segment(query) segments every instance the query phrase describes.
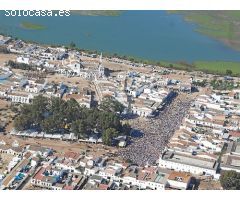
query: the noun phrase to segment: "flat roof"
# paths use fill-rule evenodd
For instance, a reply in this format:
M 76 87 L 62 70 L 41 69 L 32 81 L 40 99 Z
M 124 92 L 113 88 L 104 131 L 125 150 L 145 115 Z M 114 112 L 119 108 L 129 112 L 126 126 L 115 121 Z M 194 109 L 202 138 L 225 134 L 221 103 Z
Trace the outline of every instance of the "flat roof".
M 227 152 L 225 153 L 233 153 L 231 152 L 238 154 L 240 154 L 240 143 L 238 142 L 230 142 L 228 145 Z
M 232 155 L 227 155 L 226 157 L 225 155 L 224 162 L 222 165 L 221 163 L 221 167 L 232 168 L 230 169 L 240 170 L 240 157 Z
M 198 167 L 206 168 L 211 169 L 215 169 L 217 165 L 216 166 L 216 161 L 207 159 L 200 158 L 195 156 L 185 155 L 177 153 L 170 151 L 164 154 L 166 155 L 163 156 L 163 160 L 166 160 L 178 163 L 187 164 L 185 165 L 190 165 Z
M 232 159 L 231 165 L 238 167 L 240 167 L 240 160 L 234 159 Z
M 239 142 L 236 146 L 235 152 L 238 153 L 240 153 L 240 144 Z

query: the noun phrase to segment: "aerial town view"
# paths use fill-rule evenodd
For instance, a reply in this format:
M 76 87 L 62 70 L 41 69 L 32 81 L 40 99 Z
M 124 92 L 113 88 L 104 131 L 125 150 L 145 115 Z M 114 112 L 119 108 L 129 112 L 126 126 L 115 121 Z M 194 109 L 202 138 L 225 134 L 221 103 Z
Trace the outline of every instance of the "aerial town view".
M 0 190 L 240 190 L 240 26 L 240 11 L 117 11 L 72 11 L 71 16 L 59 17 L 6 17 L 1 10 L 0 15 Z M 149 23 L 150 18 L 158 19 L 160 27 Z

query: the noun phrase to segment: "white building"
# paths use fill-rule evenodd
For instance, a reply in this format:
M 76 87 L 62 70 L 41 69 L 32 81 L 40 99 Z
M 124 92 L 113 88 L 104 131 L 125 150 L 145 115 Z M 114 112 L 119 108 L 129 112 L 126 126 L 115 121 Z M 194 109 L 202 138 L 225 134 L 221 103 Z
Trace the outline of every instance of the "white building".
M 219 166 L 219 164 L 216 160 L 210 159 L 199 158 L 199 157 L 177 153 L 173 151 L 165 151 L 162 155 L 159 160 L 159 167 L 170 169 L 172 170 L 186 172 L 199 175 L 210 175 L 216 177 L 217 177 L 217 170 Z
M 131 110 L 132 110 L 132 114 L 135 114 L 142 117 L 146 117 L 151 115 L 152 114 L 154 110 L 151 108 L 139 106 L 135 104 L 133 104 Z
M 18 56 L 16 60 L 18 63 L 29 64 L 29 58 L 20 56 L 19 58 Z
M 22 93 L 18 93 L 10 92 L 12 93 L 8 93 L 7 98 L 9 98 L 11 102 L 16 103 L 25 103 L 29 104 L 30 102 L 34 97 L 32 94 Z
M 224 154 L 223 159 L 222 158 L 223 163 L 221 163 L 221 169 L 224 170 L 230 171 L 231 170 L 235 171 L 239 173 L 240 173 L 240 143 L 238 142 L 232 142 L 228 144 L 228 148 L 227 149 L 226 154 Z
M 168 178 L 168 184 L 170 188 L 185 190 L 187 189 L 191 181 L 191 177 L 189 173 L 181 172 L 175 172 L 175 171 L 171 173 L 170 174 Z

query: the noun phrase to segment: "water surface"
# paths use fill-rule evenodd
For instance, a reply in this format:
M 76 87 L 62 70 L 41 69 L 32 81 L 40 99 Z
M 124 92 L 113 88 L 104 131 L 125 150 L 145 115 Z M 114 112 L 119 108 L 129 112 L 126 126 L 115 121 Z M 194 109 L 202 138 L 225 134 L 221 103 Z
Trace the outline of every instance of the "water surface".
M 9 34 L 18 38 L 50 44 L 68 44 L 73 41 L 77 46 L 81 48 L 106 52 L 117 53 L 123 55 L 129 55 L 154 60 L 185 61 L 203 60 L 210 61 L 220 60 L 229 61 L 240 61 L 240 52 L 231 48 L 226 46 L 221 42 L 200 34 L 194 31 L 197 25 L 186 22 L 181 15 L 169 14 L 164 11 L 125 11 L 119 16 L 90 16 L 72 15 L 69 17 L 5 17 L 3 11 L 0 14 L 0 33 Z M 21 27 L 20 25 L 24 20 L 35 24 L 39 24 L 48 27 L 43 30 L 28 30 Z

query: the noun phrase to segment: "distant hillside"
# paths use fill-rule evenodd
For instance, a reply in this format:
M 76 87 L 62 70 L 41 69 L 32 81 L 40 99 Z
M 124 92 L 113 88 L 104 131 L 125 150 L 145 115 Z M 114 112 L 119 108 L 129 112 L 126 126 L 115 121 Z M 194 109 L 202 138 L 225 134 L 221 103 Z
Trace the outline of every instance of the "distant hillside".
M 196 31 L 209 36 L 216 39 L 220 40 L 229 46 L 237 50 L 240 50 L 240 11 L 169 11 L 169 13 L 179 14 L 183 15 L 186 21 L 192 22 L 198 24 L 199 26 Z

